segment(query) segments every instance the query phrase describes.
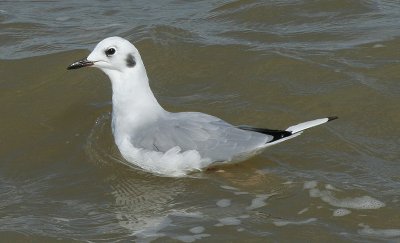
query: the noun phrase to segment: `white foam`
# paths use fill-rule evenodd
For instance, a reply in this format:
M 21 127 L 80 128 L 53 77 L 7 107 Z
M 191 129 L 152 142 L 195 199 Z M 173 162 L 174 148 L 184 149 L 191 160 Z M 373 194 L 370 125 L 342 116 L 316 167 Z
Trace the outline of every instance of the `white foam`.
M 239 191 L 238 192 L 234 192 L 235 195 L 242 195 L 249 194 L 249 192 L 245 192 Z
M 378 44 L 373 45 L 373 48 L 381 48 L 386 46 L 382 44 L 380 44 L 378 43 Z
M 57 217 L 53 217 L 54 220 L 64 222 L 69 222 L 72 220 L 65 218 Z
M 137 237 L 136 242 L 149 242 L 157 239 L 166 235 L 166 234 L 161 231 L 169 226 L 173 225 L 173 221 L 171 216 L 176 217 L 199 218 L 203 218 L 203 214 L 200 212 L 187 212 L 183 210 L 172 210 L 172 211 L 163 216 L 146 218 L 138 222 L 136 220 L 132 220 L 124 221 L 126 215 L 118 213 L 116 216 L 121 221 L 119 222 L 122 227 L 132 230 L 132 235 L 135 235 Z
M 239 225 L 241 224 L 241 220 L 238 219 L 234 217 L 227 217 L 219 219 L 219 221 L 221 225 L 221 226 L 224 225 Z M 219 226 L 220 226 L 220 225 L 216 225 Z
M 325 202 L 333 206 L 338 207 L 357 209 L 378 209 L 385 206 L 385 203 L 382 202 L 369 196 L 366 196 L 350 198 L 339 199 L 335 197 L 328 191 L 321 191 L 321 195 L 320 198 Z
M 351 211 L 347 209 L 341 208 L 334 210 L 333 215 L 333 216 L 337 217 L 341 217 L 347 215 L 351 213 Z
M 363 209 L 378 209 L 385 206 L 385 203 L 378 200 L 369 196 L 364 196 L 351 198 L 351 197 L 340 199 L 334 196 L 333 192 L 326 190 L 319 190 L 317 187 L 317 181 L 309 181 L 305 182 L 303 188 L 305 189 L 309 189 L 309 193 L 310 197 L 319 197 L 323 201 L 333 206 L 342 208 Z
M 313 188 L 309 190 L 309 193 L 310 197 L 320 197 L 321 193 L 319 189 L 315 188 Z
M 221 186 L 220 187 L 227 190 L 232 190 L 237 191 L 238 189 L 234 187 L 223 185 Z
M 169 215 L 174 216 L 180 217 L 197 218 L 203 218 L 204 216 L 202 212 L 197 211 L 191 212 L 187 212 L 184 210 L 171 210 L 171 213 L 170 211 Z
M 227 207 L 231 205 L 231 200 L 229 199 L 222 199 L 218 201 L 217 200 L 216 205 L 219 207 Z
M 299 215 L 304 213 L 305 212 L 309 210 L 309 208 L 307 207 L 303 209 L 298 212 Z
M 342 191 L 336 188 L 330 184 L 326 184 L 325 187 L 327 190 Z
M 152 240 L 153 240 L 166 235 L 164 233 L 160 233 L 159 231 L 171 225 L 172 221 L 170 218 L 166 217 L 159 217 L 155 218 L 151 218 L 147 220 L 145 227 L 141 229 L 136 231 L 133 233 L 137 238 L 137 242 L 148 242 Z
M 358 230 L 358 233 L 362 235 L 372 236 L 380 238 L 391 238 L 400 237 L 400 229 L 375 229 L 370 227 L 370 226 L 364 224 L 360 224 L 358 225 L 362 227 L 362 229 Z
M 196 238 L 194 236 L 190 235 L 183 235 L 181 236 L 177 236 L 176 239 L 180 241 L 188 243 L 196 241 Z
M 196 226 L 198 227 L 194 227 L 189 230 L 191 233 L 195 234 L 199 234 L 204 232 L 205 228 L 201 226 Z
M 279 219 L 274 220 L 273 223 L 276 226 L 280 226 L 278 227 L 289 225 L 298 225 L 307 224 L 318 220 L 315 218 L 310 218 L 308 219 L 307 219 L 299 221 L 294 221 Z
M 196 234 L 194 235 L 184 235 L 175 237 L 175 239 L 180 240 L 178 241 L 186 242 L 188 243 L 193 242 L 197 240 L 199 240 L 205 237 L 209 237 L 211 235 L 209 234 Z
M 247 210 L 251 210 L 265 206 L 268 203 L 264 202 L 271 196 L 276 194 L 259 194 L 261 195 L 257 195 L 256 198 L 253 199 L 250 206 L 246 207 Z
M 311 189 L 316 187 L 318 183 L 318 182 L 314 180 L 312 181 L 306 181 L 303 186 L 304 189 Z
M 191 212 L 187 212 L 183 210 L 171 210 L 171 213 L 170 211 L 169 215 L 174 216 L 181 217 L 198 218 L 203 218 L 203 213 L 202 213 L 198 211 Z

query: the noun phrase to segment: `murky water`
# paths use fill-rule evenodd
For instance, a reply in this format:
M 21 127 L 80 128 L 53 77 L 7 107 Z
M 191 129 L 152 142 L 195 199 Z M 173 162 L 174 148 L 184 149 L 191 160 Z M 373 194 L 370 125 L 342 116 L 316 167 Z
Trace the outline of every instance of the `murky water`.
M 4 242 L 27 241 L 43 242 L 47 241 L 150 242 L 200 241 L 265 242 L 400 242 L 400 158 L 399 154 L 400 48 L 400 4 L 396 1 L 349 0 L 289 1 L 159 1 L 72 1 L 0 1 L 0 135 L 0 240 Z M 148 71 L 152 87 L 162 105 L 170 111 L 201 111 L 220 117 L 232 123 L 282 129 L 296 123 L 328 115 L 339 115 L 339 120 L 308 131 L 298 138 L 270 148 L 261 155 L 245 162 L 181 178 L 160 177 L 126 165 L 114 144 L 110 128 L 111 90 L 108 78 L 97 69 L 67 72 L 65 68 L 71 62 L 88 54 L 98 41 L 114 34 L 131 40 L 140 50 Z

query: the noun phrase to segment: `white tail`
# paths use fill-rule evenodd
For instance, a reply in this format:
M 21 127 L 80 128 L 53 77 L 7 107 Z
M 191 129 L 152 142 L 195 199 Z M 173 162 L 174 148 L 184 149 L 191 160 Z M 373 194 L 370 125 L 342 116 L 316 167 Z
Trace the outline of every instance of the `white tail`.
M 292 133 L 293 134 L 300 132 L 306 129 L 320 125 L 325 123 L 329 121 L 337 119 L 339 117 L 326 117 L 328 118 L 323 118 L 310 121 L 309 121 L 292 126 L 286 129 L 286 131 L 288 131 Z
M 334 116 L 336 117 L 330 117 L 313 120 L 298 124 L 290 127 L 285 130 L 286 131 L 292 133 L 291 135 L 266 143 L 265 145 L 260 148 L 262 149 L 274 145 L 301 135 L 304 130 L 313 127 L 320 125 L 333 120 L 337 119 L 338 117 Z

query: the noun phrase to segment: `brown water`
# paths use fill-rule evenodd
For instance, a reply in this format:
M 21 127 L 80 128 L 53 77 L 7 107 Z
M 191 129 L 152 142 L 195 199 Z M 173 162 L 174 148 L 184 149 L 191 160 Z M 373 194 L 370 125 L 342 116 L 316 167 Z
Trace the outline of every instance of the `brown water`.
M 46 241 L 145 242 L 205 241 L 232 242 L 400 242 L 400 158 L 399 154 L 400 48 L 400 3 L 396 1 L 344 0 L 290 1 L 172 1 L 71 1 L 0 1 L 0 135 L 0 242 Z M 111 90 L 108 78 L 95 68 L 67 73 L 66 66 L 77 59 L 85 57 L 98 41 L 114 34 L 131 40 L 140 50 L 148 71 L 153 89 L 162 105 L 170 111 L 201 111 L 220 117 L 234 124 L 244 124 L 272 128 L 284 128 L 296 123 L 329 115 L 339 115 L 339 120 L 308 131 L 298 138 L 270 148 L 261 155 L 243 163 L 181 178 L 160 177 L 125 165 L 114 143 L 110 128 Z

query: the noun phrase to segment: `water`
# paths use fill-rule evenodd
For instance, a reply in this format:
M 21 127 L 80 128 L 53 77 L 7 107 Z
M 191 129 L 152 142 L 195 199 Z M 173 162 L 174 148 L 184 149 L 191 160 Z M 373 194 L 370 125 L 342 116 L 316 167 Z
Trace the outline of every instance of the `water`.
M 400 240 L 399 112 L 400 40 L 400 4 L 394 1 L 344 0 L 296 1 L 283 0 L 264 3 L 253 1 L 116 1 L 4 1 L 0 3 L 0 98 L 1 104 L 0 135 L 0 239 L 4 242 L 27 241 L 44 242 L 48 241 L 143 242 L 208 241 L 305 242 L 396 242 Z M 179 178 L 160 177 L 126 165 L 114 144 L 110 128 L 111 92 L 109 81 L 99 70 L 91 69 L 68 72 L 65 67 L 77 59 L 85 57 L 98 41 L 111 35 L 118 35 L 133 41 L 141 52 L 154 90 L 161 104 L 170 111 L 201 111 L 220 117 L 232 123 L 272 128 L 284 128 L 296 123 L 329 115 L 338 115 L 340 119 L 322 127 L 314 128 L 295 139 L 270 148 L 261 155 L 245 162 Z

